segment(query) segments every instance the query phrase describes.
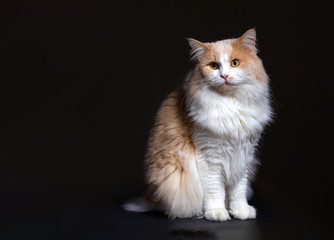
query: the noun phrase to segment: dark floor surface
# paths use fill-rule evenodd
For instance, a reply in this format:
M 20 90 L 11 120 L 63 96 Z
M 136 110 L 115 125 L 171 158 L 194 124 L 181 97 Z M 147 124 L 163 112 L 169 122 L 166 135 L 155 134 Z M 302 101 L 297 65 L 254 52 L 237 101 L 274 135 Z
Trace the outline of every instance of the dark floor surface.
M 258 216 L 256 220 L 249 220 L 245 221 L 235 220 L 224 222 L 210 222 L 203 219 L 184 219 L 170 220 L 162 214 L 157 212 L 143 213 L 126 212 L 122 210 L 121 204 L 114 201 L 110 194 L 93 193 L 85 194 L 63 193 L 1 193 L 0 197 L 1 209 L 0 217 L 1 221 L 0 240 L 19 239 L 32 239 L 36 240 L 43 239 L 92 239 L 96 240 L 103 239 L 153 239 L 157 240 L 168 239 L 231 239 L 235 240 L 276 239 L 320 239 L 324 237 L 323 232 L 311 222 L 289 216 L 289 214 L 277 212 L 262 201 L 256 198 L 251 202 L 258 209 Z

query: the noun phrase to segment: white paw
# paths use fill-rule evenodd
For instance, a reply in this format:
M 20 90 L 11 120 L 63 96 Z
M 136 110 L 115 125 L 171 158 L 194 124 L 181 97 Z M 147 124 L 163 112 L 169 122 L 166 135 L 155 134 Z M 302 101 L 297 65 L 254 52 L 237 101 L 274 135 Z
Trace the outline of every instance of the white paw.
M 204 215 L 205 219 L 212 221 L 225 221 L 231 219 L 228 212 L 225 208 L 214 208 L 216 209 L 207 210 Z
M 256 210 L 253 206 L 247 205 L 242 205 L 244 206 L 236 207 L 233 208 L 229 211 L 233 217 L 239 219 L 243 220 L 250 219 L 255 219 L 256 217 Z

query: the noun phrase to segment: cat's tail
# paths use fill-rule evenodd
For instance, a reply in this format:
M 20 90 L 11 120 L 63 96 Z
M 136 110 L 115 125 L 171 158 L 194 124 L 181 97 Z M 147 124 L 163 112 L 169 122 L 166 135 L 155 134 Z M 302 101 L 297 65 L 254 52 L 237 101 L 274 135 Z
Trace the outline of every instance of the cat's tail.
M 145 198 L 143 197 L 138 197 L 127 202 L 123 205 L 123 209 L 127 211 L 138 212 L 146 212 L 151 211 L 156 209 L 156 205 Z

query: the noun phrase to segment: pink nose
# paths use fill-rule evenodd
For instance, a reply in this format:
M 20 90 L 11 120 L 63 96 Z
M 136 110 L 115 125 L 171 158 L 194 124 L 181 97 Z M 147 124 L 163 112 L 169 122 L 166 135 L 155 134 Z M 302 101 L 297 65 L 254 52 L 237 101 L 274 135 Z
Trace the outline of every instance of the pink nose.
M 221 75 L 221 76 L 224 80 L 228 80 L 227 79 L 229 75 L 225 74 Z

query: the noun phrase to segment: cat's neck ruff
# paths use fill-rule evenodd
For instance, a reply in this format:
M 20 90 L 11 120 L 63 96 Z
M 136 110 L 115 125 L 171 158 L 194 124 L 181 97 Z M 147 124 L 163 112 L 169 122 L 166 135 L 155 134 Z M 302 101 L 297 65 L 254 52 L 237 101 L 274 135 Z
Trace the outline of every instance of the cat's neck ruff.
M 268 86 L 260 83 L 255 84 L 246 84 L 242 86 L 238 86 L 235 91 L 224 94 L 224 92 L 218 92 L 204 84 L 199 84 L 195 92 L 190 90 L 188 91 L 193 93 L 188 95 L 188 113 L 196 127 L 207 129 L 212 135 L 228 137 L 228 138 L 242 140 L 246 138 L 252 138 L 257 139 L 266 124 L 270 119 L 271 112 L 268 97 Z

